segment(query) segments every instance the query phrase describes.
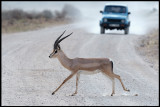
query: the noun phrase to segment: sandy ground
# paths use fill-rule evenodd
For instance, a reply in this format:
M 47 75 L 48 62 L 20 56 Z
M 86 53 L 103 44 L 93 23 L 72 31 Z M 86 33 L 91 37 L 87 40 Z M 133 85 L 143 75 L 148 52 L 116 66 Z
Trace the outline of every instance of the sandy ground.
M 159 59 L 159 30 L 157 29 L 158 30 L 154 30 L 150 33 L 146 35 L 140 37 L 139 40 L 139 44 L 138 42 L 136 48 L 138 53 L 142 56 L 145 61 L 149 63 L 151 67 L 155 69 L 157 72 L 159 69 L 159 60 L 156 59 Z
M 137 53 L 135 49 L 135 45 L 137 42 L 138 35 L 131 34 L 127 35 L 123 35 L 123 32 L 119 33 L 108 33 L 101 35 L 87 32 L 83 27 L 77 27 L 76 24 L 69 24 L 60 26 L 47 28 L 34 31 L 2 35 L 2 105 L 12 105 L 39 106 L 46 105 L 69 106 L 73 105 L 88 106 L 94 105 L 93 106 L 99 105 L 103 106 L 118 105 L 144 105 L 159 105 L 159 91 L 158 72 L 147 64 Z M 55 95 L 50 95 L 63 81 L 70 73 L 70 72 L 61 65 L 57 59 L 49 59 L 49 55 L 53 48 L 52 46 L 55 40 L 65 29 L 67 30 L 66 34 L 70 34 L 73 30 L 73 35 L 68 38 L 61 43 L 61 47 L 68 57 L 72 58 L 79 57 L 107 57 L 112 59 L 114 63 L 114 73 L 120 75 L 124 84 L 126 88 L 130 89 L 130 92 L 125 92 L 122 88 L 120 83 L 116 78 L 115 85 L 115 96 L 110 96 L 112 89 L 112 85 L 110 79 L 109 79 L 101 73 L 93 75 L 81 75 L 80 78 L 78 93 L 76 96 L 69 96 L 75 91 L 76 85 L 76 80 L 75 76 L 71 79 L 65 84 L 60 89 Z

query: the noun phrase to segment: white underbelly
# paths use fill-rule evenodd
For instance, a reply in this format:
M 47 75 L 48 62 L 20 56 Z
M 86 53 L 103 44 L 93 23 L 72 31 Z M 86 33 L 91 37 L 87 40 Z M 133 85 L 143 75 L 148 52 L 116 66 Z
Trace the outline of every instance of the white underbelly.
M 81 74 L 87 75 L 96 74 L 100 72 L 100 70 L 97 70 L 93 71 L 79 71 L 80 75 Z

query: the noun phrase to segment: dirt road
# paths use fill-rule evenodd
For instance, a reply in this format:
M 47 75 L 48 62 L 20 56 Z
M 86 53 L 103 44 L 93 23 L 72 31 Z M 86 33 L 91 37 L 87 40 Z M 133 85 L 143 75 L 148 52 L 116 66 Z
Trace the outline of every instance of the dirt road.
M 60 105 L 58 106 L 67 105 L 102 105 L 106 106 L 115 105 L 159 105 L 159 93 L 158 89 L 159 85 L 158 78 L 158 72 L 149 66 L 136 52 L 134 47 L 137 43 L 138 35 L 123 35 L 123 33 L 107 33 L 102 35 L 90 33 L 86 31 L 81 27 L 77 27 L 76 24 L 70 24 L 61 26 L 42 29 L 39 30 L 12 34 L 6 34 L 2 35 L 2 105 L 24 105 L 28 106 L 41 105 Z M 120 75 L 124 84 L 131 92 L 124 92 L 119 81 L 116 78 L 115 85 L 115 96 L 110 96 L 112 89 L 112 85 L 110 80 L 101 73 L 93 75 L 81 75 L 80 78 L 78 93 L 76 96 L 69 96 L 74 92 L 76 87 L 75 76 L 71 79 L 65 84 L 61 88 L 55 95 L 50 95 L 63 81 L 70 73 L 69 71 L 62 67 L 62 66 L 57 59 L 49 59 L 49 55 L 53 48 L 52 46 L 55 40 L 65 29 L 67 30 L 66 35 L 74 31 L 73 35 L 68 38 L 61 43 L 61 47 L 68 57 L 72 58 L 79 57 L 108 57 L 112 59 L 114 63 L 114 72 L 119 75 Z

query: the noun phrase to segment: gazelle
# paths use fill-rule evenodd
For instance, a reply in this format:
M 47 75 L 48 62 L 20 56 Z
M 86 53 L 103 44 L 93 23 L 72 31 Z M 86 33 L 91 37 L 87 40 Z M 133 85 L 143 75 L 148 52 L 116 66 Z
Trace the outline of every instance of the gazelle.
M 68 58 L 62 50 L 59 44 L 60 42 L 72 34 L 73 32 L 70 34 L 62 38 L 61 38 L 65 31 L 57 38 L 57 39 L 54 44 L 53 51 L 50 55 L 49 58 L 58 58 L 58 59 L 62 65 L 70 71 L 71 71 L 71 73 L 63 82 L 52 94 L 52 95 L 56 93 L 62 85 L 75 75 L 76 75 L 76 89 L 72 96 L 77 94 L 78 87 L 78 83 L 79 79 L 81 73 L 85 73 L 94 74 L 100 72 L 101 72 L 107 76 L 112 80 L 112 93 L 111 95 L 112 97 L 114 93 L 115 95 L 115 82 L 114 78 L 117 78 L 120 82 L 122 86 L 125 91 L 129 91 L 129 90 L 125 88 L 121 79 L 120 76 L 113 73 L 113 63 L 110 59 L 106 58 L 76 58 L 72 59 Z

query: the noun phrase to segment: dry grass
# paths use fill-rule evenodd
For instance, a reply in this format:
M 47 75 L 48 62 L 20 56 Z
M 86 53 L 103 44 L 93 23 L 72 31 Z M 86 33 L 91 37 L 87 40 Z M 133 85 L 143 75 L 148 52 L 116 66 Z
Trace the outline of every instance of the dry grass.
M 137 46 L 136 49 L 137 49 L 139 54 L 143 56 L 143 59 L 149 63 L 151 67 L 152 67 L 156 70 L 158 71 L 159 65 L 159 30 L 157 29 L 158 30 L 154 30 L 148 34 L 148 35 L 141 38 L 140 39 L 138 48 Z
M 9 33 L 20 32 L 34 30 L 42 28 L 51 26 L 55 26 L 63 24 L 71 23 L 71 21 L 69 20 L 63 20 L 59 21 L 55 20 L 46 20 L 43 18 L 39 19 L 34 19 L 30 20 L 26 19 L 15 20 L 11 22 L 6 20 L 2 22 L 2 33 Z

